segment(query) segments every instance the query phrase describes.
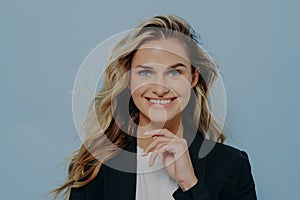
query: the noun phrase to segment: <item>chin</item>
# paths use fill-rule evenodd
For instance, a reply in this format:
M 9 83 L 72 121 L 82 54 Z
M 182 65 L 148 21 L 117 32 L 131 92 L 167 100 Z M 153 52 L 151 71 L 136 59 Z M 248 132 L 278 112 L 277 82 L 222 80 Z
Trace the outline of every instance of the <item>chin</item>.
M 153 116 L 156 116 L 154 117 L 152 116 L 148 118 L 149 122 L 155 124 L 162 124 L 169 123 L 173 121 L 175 124 L 175 117 L 169 117 L 165 118 L 164 114 L 158 114 Z
M 164 124 L 170 120 L 162 119 L 150 119 L 150 123 L 157 124 Z

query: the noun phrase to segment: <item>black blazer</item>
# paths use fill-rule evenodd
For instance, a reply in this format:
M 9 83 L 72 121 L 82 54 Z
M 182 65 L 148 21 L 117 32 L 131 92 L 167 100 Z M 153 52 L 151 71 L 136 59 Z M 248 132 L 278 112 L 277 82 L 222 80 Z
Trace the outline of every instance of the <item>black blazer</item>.
M 195 138 L 191 139 L 185 137 L 189 144 L 189 151 L 195 173 L 198 179 L 198 183 L 187 191 L 183 192 L 180 187 L 175 191 L 172 195 L 175 200 L 209 200 L 213 199 L 218 200 L 257 200 L 254 181 L 251 172 L 250 163 L 246 152 L 237 149 L 224 144 L 218 143 L 215 144 L 209 140 L 204 140 L 200 134 L 196 134 Z M 136 184 L 136 173 L 120 171 L 112 168 L 107 165 L 103 164 L 100 169 L 98 175 L 88 184 L 80 188 L 71 188 L 70 200 L 135 200 Z M 125 163 L 132 163 L 131 167 L 136 169 L 136 159 L 129 158 L 122 152 L 107 162 Z M 136 138 L 132 136 L 131 141 L 125 150 L 132 152 L 136 152 Z M 201 147 L 201 154 L 206 151 L 209 153 L 204 157 L 199 158 L 199 153 Z

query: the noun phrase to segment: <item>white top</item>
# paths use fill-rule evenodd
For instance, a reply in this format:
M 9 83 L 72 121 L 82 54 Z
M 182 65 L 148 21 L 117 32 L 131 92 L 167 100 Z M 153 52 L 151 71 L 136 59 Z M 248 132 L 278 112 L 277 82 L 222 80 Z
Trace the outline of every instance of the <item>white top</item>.
M 174 179 L 170 177 L 164 167 L 162 162 L 157 157 L 153 166 L 149 168 L 149 161 L 151 154 L 150 152 L 147 156 L 141 156 L 143 149 L 137 146 L 137 171 L 136 182 L 137 180 L 136 189 L 136 200 L 172 200 L 174 199 L 172 195 L 175 190 L 179 187 L 177 183 Z

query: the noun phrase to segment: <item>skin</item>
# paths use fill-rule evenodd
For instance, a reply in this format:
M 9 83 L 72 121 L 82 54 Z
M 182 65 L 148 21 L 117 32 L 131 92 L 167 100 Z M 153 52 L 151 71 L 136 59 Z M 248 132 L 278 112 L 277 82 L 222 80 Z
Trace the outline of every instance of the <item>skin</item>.
M 188 150 L 187 141 L 183 138 L 182 111 L 188 103 L 192 89 L 196 84 L 198 80 L 198 69 L 193 75 L 191 71 L 191 65 L 188 59 L 187 53 L 183 45 L 175 39 L 164 39 L 160 40 L 149 41 L 141 45 L 133 57 L 131 64 L 130 81 L 129 87 L 134 102 L 140 112 L 139 127 L 137 131 L 137 145 L 145 150 L 143 156 L 151 152 L 149 163 L 152 167 L 157 156 L 163 162 L 166 170 L 171 177 L 175 179 L 184 192 L 196 184 L 198 180 L 195 174 Z M 171 102 L 166 104 L 160 104 L 154 103 L 149 99 L 158 100 L 171 100 Z

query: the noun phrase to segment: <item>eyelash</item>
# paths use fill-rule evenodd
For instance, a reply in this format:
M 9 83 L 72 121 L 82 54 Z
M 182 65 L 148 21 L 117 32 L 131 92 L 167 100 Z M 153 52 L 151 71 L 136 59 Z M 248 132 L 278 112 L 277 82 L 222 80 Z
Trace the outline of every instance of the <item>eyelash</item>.
M 144 75 L 142 74 L 144 73 L 149 73 L 150 75 L 146 77 L 149 77 L 151 75 L 151 71 L 149 70 L 143 70 L 139 72 L 140 77 L 141 76 L 146 76 Z
M 178 70 L 172 69 L 174 70 L 170 70 L 170 73 L 176 72 L 178 75 L 175 76 L 178 76 L 182 73 L 180 72 L 182 71 Z
M 151 76 L 151 71 L 149 70 L 141 70 L 143 71 L 138 72 L 140 76 L 147 77 Z M 176 70 L 174 69 L 169 71 L 170 74 L 175 72 L 178 74 L 174 76 L 178 76 L 181 75 L 181 71 L 180 70 Z M 145 75 L 144 73 L 149 73 L 149 75 Z M 172 74 L 171 76 L 173 76 Z

